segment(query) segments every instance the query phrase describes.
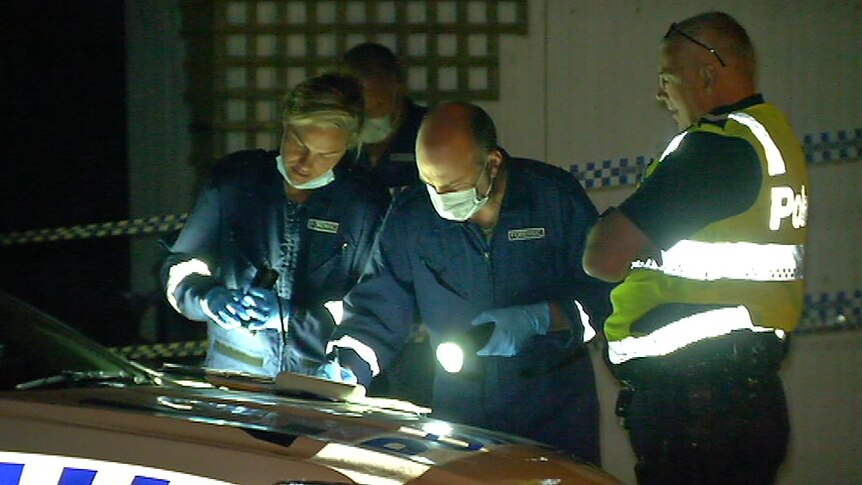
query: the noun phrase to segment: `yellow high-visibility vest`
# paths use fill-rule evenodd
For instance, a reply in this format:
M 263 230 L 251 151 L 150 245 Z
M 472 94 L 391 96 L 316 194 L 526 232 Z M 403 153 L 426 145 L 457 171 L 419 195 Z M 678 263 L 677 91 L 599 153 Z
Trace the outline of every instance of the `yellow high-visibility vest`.
M 633 262 L 629 276 L 610 293 L 614 311 L 605 324 L 611 362 L 617 364 L 639 357 L 655 357 L 667 354 L 695 342 L 744 329 L 763 332 L 774 332 L 780 336 L 796 327 L 800 318 L 804 299 L 803 262 L 807 234 L 808 174 L 801 145 L 783 114 L 772 104 L 760 104 L 729 114 L 724 124 L 702 121 L 673 139 L 658 161 L 648 168 L 647 177 L 679 146 L 685 136 L 698 131 L 745 139 L 759 155 L 763 176 L 756 202 L 745 212 L 713 223 L 663 252 L 660 263 L 652 259 Z M 649 313 L 674 304 L 688 305 L 691 310 L 680 316 L 669 317 L 647 331 L 637 331 L 637 322 Z

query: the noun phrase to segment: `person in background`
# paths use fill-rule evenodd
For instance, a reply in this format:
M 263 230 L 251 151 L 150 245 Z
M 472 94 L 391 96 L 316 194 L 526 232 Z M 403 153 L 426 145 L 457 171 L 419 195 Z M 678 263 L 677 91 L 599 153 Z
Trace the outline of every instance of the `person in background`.
M 486 343 L 465 356 L 463 372 L 450 373 L 437 366 L 434 383 L 433 406 L 435 417 L 516 434 L 553 445 L 584 460 L 599 464 L 598 404 L 592 362 L 584 342 L 596 334 L 589 321 L 602 321 L 609 311 L 608 286 L 585 275 L 580 266 L 585 235 L 598 213 L 571 172 L 541 162 L 512 157 L 498 147 L 495 126 L 485 110 L 468 103 L 454 102 L 437 105 L 423 122 L 416 145 L 418 170 L 424 183 L 401 192 L 395 198 L 377 240 L 369 268 L 345 300 L 345 318 L 332 337 L 330 348 L 337 349 L 339 370 L 365 384 L 387 366 L 402 347 L 412 325 L 418 318 L 427 326 L 434 349 L 448 339 L 460 340 L 489 322 L 494 329 Z
M 283 133 L 279 151 L 249 150 L 230 154 L 216 165 L 161 269 L 165 293 L 170 304 L 186 318 L 207 323 L 209 344 L 205 365 L 212 368 L 273 376 L 282 370 L 313 374 L 324 359 L 325 345 L 336 324 L 326 305 L 339 301 L 356 282 L 368 258 L 376 231 L 390 200 L 387 192 L 373 184 L 360 168 L 339 165 L 347 150 L 357 145 L 365 111 L 360 83 L 354 77 L 330 72 L 301 82 L 283 99 Z
M 586 272 L 606 281 L 623 281 L 612 292 L 613 313 L 605 323 L 609 363 L 624 386 L 616 404 L 637 458 L 636 473 L 640 484 L 772 484 L 787 451 L 789 427 L 785 396 L 777 372 L 785 353 L 787 337 L 799 322 L 804 298 L 803 263 L 807 229 L 808 174 L 800 143 L 782 112 L 759 95 L 755 82 L 756 56 L 746 30 L 730 15 L 710 11 L 671 25 L 661 43 L 658 99 L 667 105 L 681 131 L 650 167 L 636 192 L 615 209 L 607 211 L 590 232 L 583 262 Z
M 361 144 L 354 155 L 357 164 L 370 168 L 374 178 L 383 185 L 393 190 L 418 183 L 418 176 L 415 163 L 415 143 L 420 124 L 427 110 L 408 97 L 408 88 L 404 69 L 395 54 L 384 45 L 368 42 L 354 46 L 343 55 L 342 62 L 344 68 L 358 77 L 362 84 L 365 101 L 366 122 L 359 136 Z
M 360 134 L 361 145 L 352 153 L 347 154 L 359 165 L 370 169 L 375 180 L 394 192 L 419 182 L 415 159 L 415 143 L 420 124 L 427 111 L 425 107 L 419 106 L 409 97 L 404 69 L 396 55 L 388 48 L 378 43 L 369 42 L 355 45 L 344 54 L 342 61 L 343 68 L 359 77 L 362 82 L 366 108 L 366 122 Z M 420 322 L 416 322 L 405 345 L 389 367 L 375 378 L 369 388 L 369 393 L 407 400 L 418 404 L 429 405 L 431 400 L 431 386 L 435 363 L 426 328 Z

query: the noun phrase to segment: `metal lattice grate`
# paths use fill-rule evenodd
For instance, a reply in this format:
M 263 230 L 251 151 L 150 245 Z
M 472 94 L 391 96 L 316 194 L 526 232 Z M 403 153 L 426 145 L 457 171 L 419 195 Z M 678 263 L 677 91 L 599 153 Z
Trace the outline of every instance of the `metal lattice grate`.
M 279 131 L 279 98 L 298 82 L 332 67 L 346 50 L 360 42 L 373 41 L 386 45 L 401 57 L 407 69 L 408 84 L 413 98 L 427 102 L 448 98 L 475 100 L 497 99 L 499 90 L 499 36 L 503 34 L 525 34 L 527 30 L 527 1 L 521 0 L 216 0 L 213 18 L 212 36 L 213 127 L 216 156 L 251 147 L 275 147 Z

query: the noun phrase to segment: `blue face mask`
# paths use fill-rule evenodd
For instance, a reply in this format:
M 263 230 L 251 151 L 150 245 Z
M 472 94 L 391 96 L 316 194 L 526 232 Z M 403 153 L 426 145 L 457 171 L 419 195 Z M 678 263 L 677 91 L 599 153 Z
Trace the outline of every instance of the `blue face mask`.
M 303 183 L 298 184 L 291 181 L 286 171 L 281 155 L 276 156 L 277 169 L 281 174 L 285 180 L 291 187 L 302 190 L 311 190 L 323 187 L 335 180 L 335 176 L 333 170 L 331 169 L 318 177 Z

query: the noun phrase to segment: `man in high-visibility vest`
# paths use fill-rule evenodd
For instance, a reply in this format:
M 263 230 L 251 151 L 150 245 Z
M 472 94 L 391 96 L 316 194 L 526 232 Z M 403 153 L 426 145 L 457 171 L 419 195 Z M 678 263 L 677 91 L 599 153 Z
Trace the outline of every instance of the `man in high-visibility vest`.
M 756 58 L 746 30 L 727 14 L 711 11 L 672 25 L 662 41 L 658 99 L 666 103 L 682 131 L 650 167 L 637 191 L 618 207 L 605 212 L 589 234 L 583 262 L 587 273 L 607 281 L 622 281 L 611 294 L 614 311 L 605 324 L 610 366 L 624 385 L 616 405 L 637 457 L 636 471 L 639 483 L 771 483 L 786 454 L 789 428 L 785 398 L 777 371 L 785 354 L 787 334 L 797 326 L 803 303 L 803 260 L 806 237 L 808 178 L 800 143 L 782 113 L 758 94 L 755 82 Z

